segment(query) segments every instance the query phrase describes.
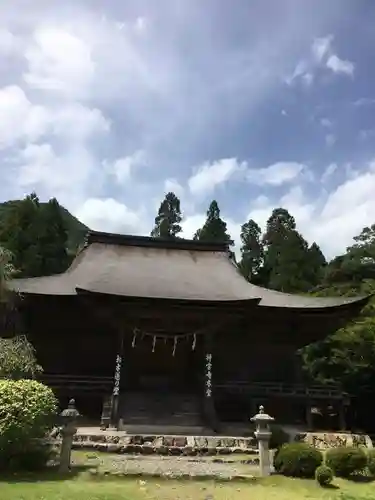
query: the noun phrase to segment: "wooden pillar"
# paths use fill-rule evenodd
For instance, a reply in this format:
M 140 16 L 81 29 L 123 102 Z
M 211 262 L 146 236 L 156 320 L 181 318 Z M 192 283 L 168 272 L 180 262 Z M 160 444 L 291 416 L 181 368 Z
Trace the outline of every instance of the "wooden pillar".
M 219 423 L 216 412 L 214 400 L 213 379 L 213 366 L 214 362 L 213 349 L 213 341 L 211 332 L 204 335 L 204 374 L 204 389 L 203 406 L 204 416 L 207 423 L 215 432 L 219 432 Z
M 343 400 L 339 400 L 338 403 L 338 413 L 339 425 L 339 429 L 342 431 L 346 431 L 345 405 Z
M 254 415 L 256 414 L 258 410 L 260 405 L 258 404 L 258 400 L 256 398 L 252 397 L 251 396 L 250 404 L 251 410 L 250 410 L 252 415 Z
M 110 426 L 111 422 L 112 404 L 112 396 L 110 395 L 106 395 L 103 399 L 103 403 L 101 417 L 100 426 L 101 430 L 105 430 L 106 429 Z
M 314 428 L 313 421 L 312 408 L 312 404 L 310 399 L 306 399 L 306 420 L 307 430 L 309 431 L 313 431 L 313 426 Z

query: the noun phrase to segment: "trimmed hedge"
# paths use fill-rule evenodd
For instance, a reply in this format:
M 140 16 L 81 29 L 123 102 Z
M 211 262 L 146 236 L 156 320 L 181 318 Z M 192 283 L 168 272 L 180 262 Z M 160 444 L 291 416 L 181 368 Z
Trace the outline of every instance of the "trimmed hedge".
M 338 447 L 330 449 L 326 452 L 326 465 L 331 468 L 336 476 L 346 478 L 355 473 L 361 472 L 367 467 L 367 456 L 365 452 L 362 448 L 350 447 Z
M 323 456 L 321 452 L 313 447 L 305 443 L 289 443 L 282 446 L 276 454 L 274 461 L 275 471 L 286 476 L 305 478 L 314 478 L 316 469 L 323 463 Z
M 321 465 L 316 469 L 315 473 L 315 477 L 318 483 L 322 486 L 326 486 L 332 482 L 333 478 L 333 472 L 331 468 L 325 465 Z
M 285 444 L 290 442 L 290 438 L 287 432 L 285 432 L 281 426 L 277 425 L 271 425 L 271 436 L 269 445 L 270 449 L 274 449 L 278 450 L 282 446 Z
M 57 414 L 57 401 L 51 389 L 35 380 L 0 380 L 0 470 L 11 469 L 35 469 L 45 465 L 50 456 L 50 448 L 40 442 L 52 428 Z

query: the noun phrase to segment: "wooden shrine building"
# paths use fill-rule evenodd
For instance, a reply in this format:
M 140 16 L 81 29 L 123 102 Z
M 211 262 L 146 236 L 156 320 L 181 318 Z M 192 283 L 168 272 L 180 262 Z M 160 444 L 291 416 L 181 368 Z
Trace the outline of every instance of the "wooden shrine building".
M 301 347 L 325 337 L 357 316 L 369 298 L 318 298 L 286 294 L 252 285 L 242 277 L 225 244 L 210 244 L 180 239 L 168 241 L 149 237 L 126 236 L 90 231 L 85 245 L 66 272 L 53 276 L 12 280 L 10 287 L 21 295 L 19 310 L 29 339 L 35 346 L 39 362 L 44 368 L 43 378 L 61 398 L 75 397 L 81 411 L 102 421 L 103 426 L 149 425 L 186 426 L 206 425 L 217 431 L 226 422 L 247 422 L 260 403 L 267 404 L 267 409 L 277 420 L 292 423 L 303 422 L 312 427 L 311 408 L 316 405 L 337 408 L 337 426 L 344 427 L 344 407 L 347 398 L 337 386 L 310 386 L 306 384 L 296 352 Z

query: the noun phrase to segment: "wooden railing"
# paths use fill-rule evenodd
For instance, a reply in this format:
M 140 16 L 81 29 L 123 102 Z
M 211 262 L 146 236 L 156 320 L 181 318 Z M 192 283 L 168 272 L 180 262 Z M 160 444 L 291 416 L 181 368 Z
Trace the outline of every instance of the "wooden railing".
M 240 393 L 254 397 L 265 397 L 270 396 L 287 397 L 304 398 L 339 399 L 346 398 L 348 395 L 343 391 L 339 385 L 317 385 L 307 386 L 300 384 L 292 384 L 272 382 L 229 381 L 224 383 L 219 383 L 213 384 L 214 389 L 231 393 Z M 61 390 L 85 392 L 94 392 L 104 394 L 112 391 L 114 381 L 113 377 L 76 375 L 68 374 L 51 374 L 45 373 L 39 379 L 54 389 Z
M 111 392 L 114 381 L 113 377 L 93 376 L 76 375 L 66 374 L 46 374 L 41 375 L 40 380 L 53 389 L 84 392 L 96 392 L 101 394 Z
M 291 397 L 327 398 L 334 399 L 340 399 L 348 396 L 342 390 L 339 385 L 317 385 L 307 386 L 300 384 L 291 384 L 272 382 L 259 382 L 237 381 L 229 381 L 224 383 L 214 384 L 214 389 L 224 390 L 233 393 L 244 393 L 253 396 L 268 396 Z

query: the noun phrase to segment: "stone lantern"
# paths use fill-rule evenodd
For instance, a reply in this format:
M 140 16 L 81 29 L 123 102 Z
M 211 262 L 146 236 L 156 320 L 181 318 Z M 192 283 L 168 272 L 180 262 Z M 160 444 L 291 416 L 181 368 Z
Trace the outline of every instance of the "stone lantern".
M 70 471 L 71 459 L 71 453 L 73 442 L 73 437 L 77 431 L 77 422 L 80 415 L 78 411 L 75 406 L 75 400 L 71 399 L 68 404 L 67 408 L 61 412 L 60 416 L 62 420 L 62 427 L 61 432 L 62 436 L 62 440 L 60 456 L 60 467 L 59 469 L 61 473 L 66 473 Z
M 275 419 L 264 412 L 264 407 L 260 406 L 258 414 L 251 418 L 251 421 L 255 423 L 256 429 L 254 434 L 258 442 L 259 457 L 260 467 L 260 472 L 261 476 L 269 476 L 271 472 L 271 460 L 270 455 L 269 444 L 271 436 L 270 424 Z

